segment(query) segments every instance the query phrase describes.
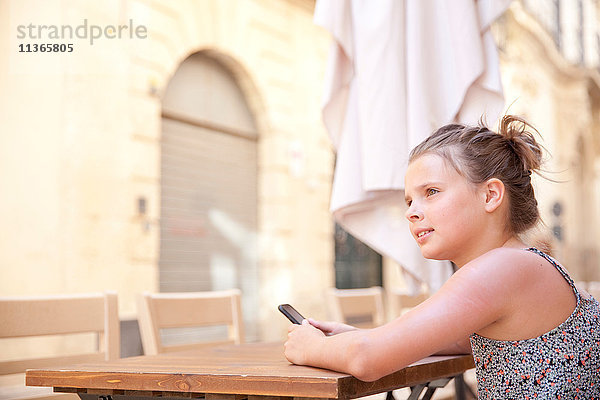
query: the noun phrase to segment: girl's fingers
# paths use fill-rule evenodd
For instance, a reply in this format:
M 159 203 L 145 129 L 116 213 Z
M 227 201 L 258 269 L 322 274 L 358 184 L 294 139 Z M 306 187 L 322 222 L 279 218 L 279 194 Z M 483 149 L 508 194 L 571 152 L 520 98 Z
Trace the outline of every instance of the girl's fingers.
M 309 318 L 308 321 L 310 324 L 311 325 L 319 329 L 322 329 L 323 327 L 323 323 L 319 321 L 312 319 L 314 318 Z
M 318 321 L 311 318 L 308 320 L 311 325 L 325 333 L 331 333 L 334 329 L 336 323 L 322 321 Z

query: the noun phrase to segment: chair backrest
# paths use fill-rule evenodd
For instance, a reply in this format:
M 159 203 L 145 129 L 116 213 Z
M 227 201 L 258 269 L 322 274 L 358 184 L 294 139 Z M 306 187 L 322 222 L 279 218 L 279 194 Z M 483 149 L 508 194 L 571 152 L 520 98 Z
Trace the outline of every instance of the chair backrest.
M 55 335 L 63 335 L 79 333 L 97 333 L 99 337 L 97 351 L 83 354 L 74 354 L 40 358 L 33 358 L 18 360 L 0 361 L 0 375 L 4 375 L 21 373 L 30 368 L 43 368 L 78 363 L 117 359 L 120 355 L 120 332 L 117 301 L 117 293 L 100 293 L 96 294 L 87 294 L 52 296 L 36 297 L 0 297 L 0 313 L 2 320 L 0 327 L 0 339 Z
M 395 318 L 400 316 L 418 305 L 429 297 L 429 294 L 424 292 L 413 294 L 402 291 L 395 289 L 387 289 L 388 297 L 388 303 L 390 310 L 390 318 Z
M 173 293 L 143 293 L 138 298 L 138 319 L 144 352 L 147 356 L 164 352 L 196 348 L 211 345 L 226 343 L 243 343 L 243 322 L 241 310 L 241 292 L 238 288 L 230 290 L 201 292 Z M 168 346 L 163 344 L 161 338 L 161 329 L 176 328 L 218 326 L 228 326 L 228 337 L 224 340 L 202 341 L 198 343 Z
M 385 321 L 385 315 L 383 301 L 383 289 L 380 287 L 370 287 L 372 288 L 348 289 L 340 289 L 330 288 L 327 292 L 327 303 L 332 319 L 361 328 L 370 328 L 382 325 Z

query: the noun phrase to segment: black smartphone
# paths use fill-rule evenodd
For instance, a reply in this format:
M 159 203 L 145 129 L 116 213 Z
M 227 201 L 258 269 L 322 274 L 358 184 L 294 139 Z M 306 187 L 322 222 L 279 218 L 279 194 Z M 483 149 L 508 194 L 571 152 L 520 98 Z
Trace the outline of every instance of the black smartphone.
M 305 319 L 295 308 L 288 304 L 282 304 L 278 306 L 279 311 L 285 315 L 292 323 L 297 324 L 301 324 L 302 320 Z

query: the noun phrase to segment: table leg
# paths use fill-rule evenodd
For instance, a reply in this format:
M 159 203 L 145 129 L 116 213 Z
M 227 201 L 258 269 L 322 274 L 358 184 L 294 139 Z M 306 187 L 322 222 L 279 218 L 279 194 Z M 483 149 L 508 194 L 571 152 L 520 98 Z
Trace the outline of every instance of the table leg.
M 426 386 L 426 384 L 421 384 L 411 387 L 411 393 L 407 400 L 418 400 L 423 390 Z
M 434 393 L 436 389 L 444 387 L 452 378 L 443 378 L 423 384 L 421 384 L 411 387 L 411 393 L 407 400 L 430 400 Z M 424 389 L 426 390 L 422 397 L 420 397 Z
M 461 374 L 454 377 L 455 381 L 456 400 L 467 400 L 468 398 L 473 399 L 477 399 L 477 397 L 469 385 L 465 381 L 464 376 L 465 375 Z
M 461 374 L 462 375 L 457 375 L 455 378 L 455 386 L 456 400 L 466 400 L 466 398 L 464 376 Z

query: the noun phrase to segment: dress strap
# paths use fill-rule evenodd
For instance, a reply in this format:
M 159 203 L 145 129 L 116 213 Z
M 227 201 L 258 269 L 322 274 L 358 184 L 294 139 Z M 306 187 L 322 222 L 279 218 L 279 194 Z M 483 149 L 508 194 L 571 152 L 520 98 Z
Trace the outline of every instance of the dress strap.
M 561 274 L 564 278 L 570 285 L 575 293 L 579 303 L 580 298 L 580 294 L 573 280 L 563 267 L 557 262 L 554 258 L 547 254 L 534 247 L 531 247 L 524 250 L 530 251 L 539 255 L 545 259 L 555 267 Z

